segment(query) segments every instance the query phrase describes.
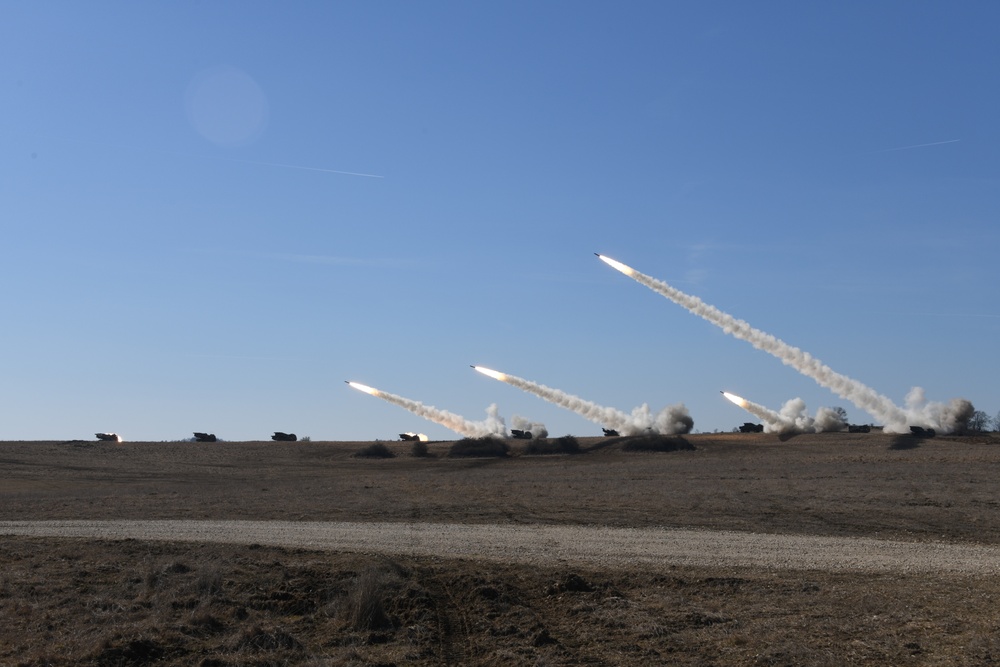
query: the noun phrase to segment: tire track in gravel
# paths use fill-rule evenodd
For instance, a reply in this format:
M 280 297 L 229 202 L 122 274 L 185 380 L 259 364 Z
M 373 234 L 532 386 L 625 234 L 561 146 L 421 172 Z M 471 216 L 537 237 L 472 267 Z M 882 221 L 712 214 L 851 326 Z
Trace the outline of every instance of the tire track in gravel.
M 1000 546 L 928 542 L 904 542 L 861 537 L 837 537 L 658 528 L 648 529 L 589 526 L 448 524 L 423 522 L 381 523 L 196 520 L 145 520 L 57 521 L 0 521 L 0 535 L 94 539 L 251 544 L 336 551 L 449 558 L 465 558 L 534 565 L 585 564 L 614 568 L 680 565 L 703 566 L 745 566 L 771 569 L 913 573 L 1000 574 Z
M 438 630 L 437 636 L 440 662 L 445 667 L 449 667 L 466 664 L 467 648 L 470 630 L 466 619 L 461 613 L 461 609 L 447 585 L 443 577 L 432 575 L 425 580 L 434 601 Z

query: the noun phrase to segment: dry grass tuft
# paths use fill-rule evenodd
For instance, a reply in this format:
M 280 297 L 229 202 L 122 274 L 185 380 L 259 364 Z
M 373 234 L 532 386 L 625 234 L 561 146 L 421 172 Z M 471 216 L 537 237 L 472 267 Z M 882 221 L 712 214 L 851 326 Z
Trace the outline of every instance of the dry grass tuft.
M 343 603 L 342 611 L 343 617 L 348 626 L 357 631 L 370 631 L 391 628 L 393 624 L 386 611 L 384 601 L 392 593 L 387 583 L 388 575 L 373 567 L 369 567 L 362 571 L 355 579 Z

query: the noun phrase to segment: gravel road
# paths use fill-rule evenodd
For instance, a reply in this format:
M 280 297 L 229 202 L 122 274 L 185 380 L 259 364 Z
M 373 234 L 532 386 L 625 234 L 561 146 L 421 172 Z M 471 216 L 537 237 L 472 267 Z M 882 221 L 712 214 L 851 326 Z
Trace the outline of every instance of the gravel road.
M 689 565 L 706 566 L 746 566 L 782 570 L 809 570 L 865 572 L 995 574 L 1000 571 L 1000 547 L 961 544 L 893 541 L 864 538 L 846 538 L 673 529 L 638 529 L 585 526 L 448 524 L 442 523 L 381 523 L 183 520 L 127 520 L 79 521 L 0 521 L 0 535 L 118 540 L 209 542 L 292 547 L 334 551 L 475 559 L 543 565 L 574 563 L 610 567 Z

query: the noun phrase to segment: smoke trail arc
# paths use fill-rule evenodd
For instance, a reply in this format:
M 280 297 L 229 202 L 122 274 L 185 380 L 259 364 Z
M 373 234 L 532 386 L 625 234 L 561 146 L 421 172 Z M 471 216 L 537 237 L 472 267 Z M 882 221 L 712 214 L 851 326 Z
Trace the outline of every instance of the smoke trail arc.
M 379 390 L 357 382 L 345 381 L 351 387 L 374 396 L 405 409 L 416 415 L 445 427 L 463 436 L 472 438 L 487 436 L 506 437 L 506 427 L 503 418 L 498 415 L 496 405 L 491 405 L 487 410 L 488 416 L 487 420 L 480 422 L 470 421 L 454 413 L 431 406 L 397 395 Z
M 663 282 L 649 276 L 613 259 L 597 255 L 606 263 L 645 286 L 722 329 L 728 334 L 748 342 L 756 348 L 768 353 L 846 399 L 885 423 L 901 429 L 906 426 L 907 418 L 904 412 L 889 399 L 863 384 L 836 372 L 809 354 L 714 307 Z
M 613 429 L 624 435 L 636 435 L 650 431 L 663 434 L 681 434 L 690 432 L 693 422 L 683 404 L 669 406 L 656 415 L 652 416 L 647 404 L 636 408 L 631 415 L 611 407 L 606 407 L 551 387 L 522 378 L 479 366 L 472 366 L 476 371 L 539 397 L 547 401 L 571 411 L 605 428 Z
M 718 327 L 733 337 L 746 341 L 756 348 L 776 357 L 789 366 L 857 406 L 883 423 L 888 432 L 905 433 L 909 424 L 914 423 L 950 432 L 960 428 L 964 417 L 971 415 L 972 404 L 964 399 L 954 399 L 949 405 L 931 404 L 904 411 L 889 398 L 880 394 L 870 387 L 837 372 L 810 354 L 752 326 L 748 323 L 718 309 L 657 279 L 640 272 L 627 265 L 598 253 L 594 253 L 605 263 L 641 284 Z

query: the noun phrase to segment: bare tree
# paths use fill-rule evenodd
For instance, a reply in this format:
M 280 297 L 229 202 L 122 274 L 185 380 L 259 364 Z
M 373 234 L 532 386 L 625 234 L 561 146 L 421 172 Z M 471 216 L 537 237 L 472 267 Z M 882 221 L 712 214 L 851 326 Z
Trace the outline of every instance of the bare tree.
M 967 427 L 970 432 L 978 433 L 988 431 L 991 427 L 993 421 L 988 414 L 980 410 L 976 410 L 969 419 L 967 423 Z
M 842 406 L 836 406 L 831 408 L 832 412 L 838 416 L 845 424 L 848 423 L 848 417 L 847 412 Z

